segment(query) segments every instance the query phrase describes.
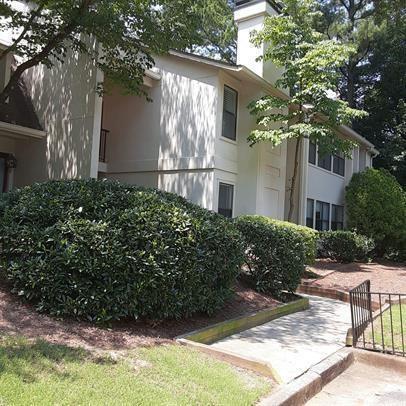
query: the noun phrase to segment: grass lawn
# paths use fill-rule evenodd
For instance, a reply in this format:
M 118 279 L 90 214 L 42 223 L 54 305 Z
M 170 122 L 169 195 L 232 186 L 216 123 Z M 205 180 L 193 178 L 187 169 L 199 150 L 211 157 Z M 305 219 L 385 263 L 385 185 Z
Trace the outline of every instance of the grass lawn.
M 374 320 L 374 334 L 375 344 L 381 348 L 383 343 L 388 350 L 392 350 L 391 314 L 389 308 L 382 315 L 382 324 L 380 316 Z M 402 304 L 402 308 L 398 305 L 391 305 L 392 312 L 393 334 L 395 351 L 402 351 L 402 340 L 401 327 L 403 322 L 403 338 L 405 346 L 405 352 L 406 350 L 406 304 Z M 372 330 L 370 327 L 366 334 L 366 340 L 372 343 Z M 382 331 L 381 327 L 383 323 L 383 341 L 382 338 Z M 400 317 L 402 312 L 402 318 Z
M 88 351 L 49 343 L 42 341 L 30 342 L 22 338 L 0 338 L 0 405 L 153 405 L 253 405 L 260 397 L 272 391 L 269 381 L 254 374 L 236 369 L 189 348 L 172 345 L 144 348 L 125 353 L 125 357 L 96 356 Z

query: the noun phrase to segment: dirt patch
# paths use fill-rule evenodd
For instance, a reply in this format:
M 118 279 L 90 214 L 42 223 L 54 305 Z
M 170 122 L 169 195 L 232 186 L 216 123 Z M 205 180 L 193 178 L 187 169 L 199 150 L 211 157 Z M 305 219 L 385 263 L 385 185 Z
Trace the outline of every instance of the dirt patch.
M 110 328 L 103 328 L 87 323 L 70 320 L 59 320 L 36 312 L 31 305 L 21 303 L 20 299 L 10 293 L 8 288 L 4 282 L 0 282 L 0 333 L 12 335 L 22 335 L 28 338 L 39 338 L 55 343 L 83 347 L 89 349 L 114 350 L 134 348 L 138 346 L 148 346 L 172 342 L 174 337 L 222 321 L 265 309 L 279 306 L 279 302 L 268 296 L 262 295 L 240 283 L 236 285 L 234 297 L 229 301 L 221 311 L 211 317 L 204 315 L 198 315 L 190 319 L 166 321 L 158 324 L 146 321 L 128 321 L 116 323 Z
M 345 264 L 338 263 L 328 260 L 318 260 L 316 264 L 308 269 L 313 273 L 319 275 L 320 279 L 312 280 L 306 282 L 325 288 L 334 288 L 348 291 L 366 280 L 371 280 L 371 290 L 375 292 L 400 293 L 406 293 L 406 265 L 392 262 L 357 263 Z

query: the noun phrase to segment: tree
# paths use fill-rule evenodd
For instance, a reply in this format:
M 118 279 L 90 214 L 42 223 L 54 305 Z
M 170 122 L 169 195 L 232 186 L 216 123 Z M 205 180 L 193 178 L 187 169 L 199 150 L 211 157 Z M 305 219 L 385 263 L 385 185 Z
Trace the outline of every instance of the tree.
M 304 137 L 318 144 L 321 154 L 341 152 L 348 156 L 354 145 L 351 141 L 339 138 L 336 133 L 337 126 L 348 123 L 355 117 L 361 117 L 363 113 L 349 107 L 347 103 L 331 96 L 336 87 L 340 68 L 352 52 L 351 48 L 334 40 L 327 40 L 313 28 L 315 21 L 320 15 L 313 0 L 285 0 L 281 15 L 268 17 L 265 22 L 263 31 L 254 34 L 253 43 L 259 46 L 264 43 L 269 45 L 263 57 L 264 61 L 270 60 L 285 70 L 276 84 L 278 88 L 290 88 L 292 96 L 289 100 L 284 100 L 268 95 L 252 102 L 249 107 L 252 113 L 257 116 L 258 129 L 249 134 L 250 145 L 263 141 L 271 142 L 274 147 L 288 139 L 296 139 L 296 148 L 293 173 L 290 189 L 290 207 L 288 221 L 292 220 L 294 209 L 294 195 L 297 181 L 300 151 Z
M 153 55 L 165 52 L 172 48 L 182 49 L 207 42 L 200 29 L 203 19 L 216 18 L 209 14 L 219 10 L 208 6 L 218 0 L 50 0 L 22 1 L 26 6 L 26 10 L 18 10 L 11 0 L 0 0 L 0 31 L 11 30 L 16 34 L 11 45 L 0 54 L 0 60 L 12 53 L 18 57 L 19 62 L 12 74 L 9 83 L 0 94 L 0 104 L 4 102 L 25 71 L 39 64 L 52 68 L 58 61 L 63 62 L 69 50 L 77 51 L 89 55 L 103 72 L 114 82 L 122 84 L 129 92 L 139 93 L 145 70 L 153 66 Z M 102 44 L 102 49 L 94 51 L 89 45 L 89 36 Z
M 380 256 L 396 252 L 401 256 L 406 254 L 406 193 L 401 187 L 394 177 L 385 170 L 369 169 L 363 172 L 355 174 L 352 178 L 346 190 L 346 201 L 349 227 L 354 228 L 359 232 L 374 239 L 376 243 L 377 254 Z
M 321 21 L 321 28 L 323 32 L 327 34 L 330 39 L 337 39 L 353 46 L 356 51 L 349 55 L 346 61 L 340 69 L 342 75 L 339 88 L 341 97 L 347 101 L 351 107 L 356 108 L 361 97 L 360 93 L 362 80 L 361 75 L 362 67 L 371 51 L 373 39 L 379 28 L 374 19 L 374 15 L 377 10 L 374 4 L 375 0 L 318 0 L 323 14 Z
M 192 48 L 192 52 L 206 56 L 222 60 L 229 63 L 235 63 L 236 59 L 236 44 L 237 30 L 233 15 L 233 8 L 235 4 L 235 0 L 216 0 L 212 1 L 207 1 L 201 11 L 202 17 L 202 26 L 198 29 L 203 39 L 203 43 L 196 45 Z

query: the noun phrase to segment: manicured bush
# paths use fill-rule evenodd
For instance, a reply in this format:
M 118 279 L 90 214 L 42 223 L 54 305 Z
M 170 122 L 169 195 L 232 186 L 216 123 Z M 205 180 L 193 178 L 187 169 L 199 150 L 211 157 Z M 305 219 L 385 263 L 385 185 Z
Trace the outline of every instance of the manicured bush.
M 380 256 L 391 254 L 393 251 L 406 252 L 406 193 L 393 176 L 384 170 L 369 169 L 361 173 L 355 174 L 346 190 L 346 199 L 348 219 L 348 227 L 354 230 L 375 240 L 377 253 Z
M 233 224 L 221 216 L 201 208 L 177 196 L 155 190 L 123 185 L 117 182 L 85 180 L 81 181 L 56 181 L 34 185 L 12 193 L 3 214 L 0 241 L 3 245 L 2 260 L 15 292 L 36 304 L 38 310 L 58 316 L 71 316 L 97 322 L 104 322 L 115 319 L 144 317 L 153 319 L 178 318 L 200 312 L 211 313 L 218 309 L 228 297 L 230 288 L 238 273 L 242 262 L 241 236 Z
M 355 260 L 359 260 L 363 261 L 369 258 L 375 246 L 373 240 L 365 236 L 357 234 L 358 233 L 347 231 L 327 231 L 320 233 L 320 237 L 318 249 L 319 257 L 332 259 L 343 262 L 352 262 Z
M 293 223 L 285 221 L 274 220 L 269 218 L 268 221 L 281 226 L 287 227 L 301 234 L 305 248 L 305 261 L 306 265 L 310 265 L 314 264 L 316 259 L 317 253 L 317 242 L 319 237 L 319 233 L 315 230 L 305 226 L 297 225 Z
M 290 226 L 288 226 L 282 222 L 276 222 L 266 217 L 258 216 L 241 216 L 234 221 L 242 235 L 245 245 L 245 258 L 247 273 L 254 283 L 257 291 L 271 293 L 276 296 L 280 295 L 282 291 L 294 292 L 298 286 L 305 269 L 306 247 L 302 234 Z

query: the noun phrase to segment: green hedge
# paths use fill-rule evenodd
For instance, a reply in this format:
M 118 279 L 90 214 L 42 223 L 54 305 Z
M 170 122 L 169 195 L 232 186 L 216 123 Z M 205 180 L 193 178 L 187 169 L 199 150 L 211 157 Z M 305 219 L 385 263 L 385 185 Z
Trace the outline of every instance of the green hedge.
M 315 230 L 305 226 L 297 225 L 293 223 L 285 221 L 281 221 L 268 218 L 268 221 L 280 226 L 287 227 L 301 234 L 305 248 L 305 261 L 306 265 L 310 265 L 314 264 L 316 259 L 317 253 L 317 242 L 319 237 L 319 233 Z
M 350 229 L 354 229 L 360 233 L 374 239 L 378 256 L 398 254 L 400 257 L 406 254 L 406 193 L 394 177 L 390 173 L 385 170 L 368 169 L 365 171 L 354 175 L 351 180 L 346 190 L 346 200 L 348 219 L 348 225 Z
M 144 317 L 153 319 L 178 318 L 200 312 L 211 313 L 220 307 L 229 296 L 231 287 L 240 269 L 243 259 L 240 233 L 229 220 L 190 203 L 178 196 L 154 190 L 123 185 L 117 182 L 88 180 L 84 181 L 57 181 L 34 185 L 12 193 L 7 199 L 1 224 L 2 261 L 16 293 L 35 303 L 38 310 L 57 316 L 71 316 L 97 322 L 104 322 L 115 319 Z
M 305 267 L 306 251 L 307 247 L 304 241 L 303 234 L 298 231 L 293 227 L 289 226 L 282 222 L 278 222 L 262 216 L 241 216 L 234 221 L 242 235 L 245 245 L 245 258 L 247 273 L 252 279 L 258 291 L 263 292 L 271 293 L 276 296 L 280 295 L 282 291 L 294 292 L 300 283 Z
M 365 236 L 357 234 L 358 233 L 347 231 L 328 231 L 320 233 L 320 236 L 318 249 L 319 257 L 332 259 L 343 262 L 352 262 L 355 260 L 363 261 L 369 259 L 375 246 L 373 240 Z

